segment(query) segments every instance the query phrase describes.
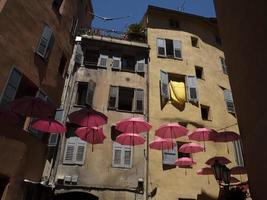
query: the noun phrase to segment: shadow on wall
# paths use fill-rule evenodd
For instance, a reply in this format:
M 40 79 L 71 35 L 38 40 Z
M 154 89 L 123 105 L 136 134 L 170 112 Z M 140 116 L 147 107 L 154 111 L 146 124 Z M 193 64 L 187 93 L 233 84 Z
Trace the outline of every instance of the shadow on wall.
M 212 197 L 204 191 L 202 189 L 201 194 L 198 194 L 197 196 L 197 200 L 217 200 L 217 198 Z
M 98 197 L 93 195 L 89 193 L 83 192 L 66 192 L 68 193 L 59 194 L 53 197 L 53 200 L 75 200 L 73 199 L 78 200 L 96 200 L 100 199 Z

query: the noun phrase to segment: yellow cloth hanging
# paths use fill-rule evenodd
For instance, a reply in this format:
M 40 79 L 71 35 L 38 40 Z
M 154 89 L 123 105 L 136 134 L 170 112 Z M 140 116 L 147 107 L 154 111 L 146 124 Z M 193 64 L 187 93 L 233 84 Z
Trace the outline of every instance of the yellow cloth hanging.
M 182 105 L 185 104 L 186 100 L 185 85 L 183 82 L 180 82 L 170 81 L 169 86 L 171 98 L 171 101 L 176 104 Z

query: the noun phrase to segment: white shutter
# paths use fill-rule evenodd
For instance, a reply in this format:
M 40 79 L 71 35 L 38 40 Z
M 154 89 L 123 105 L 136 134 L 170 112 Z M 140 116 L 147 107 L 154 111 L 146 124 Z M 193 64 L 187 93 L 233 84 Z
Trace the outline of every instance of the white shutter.
M 129 146 L 124 146 L 123 151 L 124 149 L 123 153 L 124 153 L 123 157 L 124 163 L 123 162 L 124 166 L 123 167 L 127 168 L 131 168 L 132 166 L 132 155 L 133 157 L 132 152 L 133 152 L 132 150 L 133 148 Z
M 64 155 L 63 164 L 75 164 L 76 155 L 77 137 L 69 137 L 71 138 L 67 138 L 66 142 Z
M 89 106 L 93 106 L 93 99 L 96 85 L 97 84 L 93 81 L 91 79 L 88 83 L 87 92 L 86 98 L 86 102 Z
M 114 142 L 113 143 L 113 155 L 112 166 L 115 167 L 121 167 L 122 165 L 122 155 L 123 151 L 122 153 L 123 150 L 122 145 L 118 144 L 120 143 Z
M 52 31 L 47 24 L 46 26 L 45 24 L 42 35 L 39 41 L 37 48 L 36 53 L 42 57 L 42 58 L 46 58 L 47 54 L 47 52 L 51 38 L 52 38 Z
M 140 73 L 144 73 L 145 71 L 145 59 L 140 59 L 142 60 L 137 60 L 135 68 L 135 71 Z
M 161 89 L 160 87 L 161 99 L 161 107 L 163 108 L 165 106 L 169 99 L 169 90 L 168 85 L 169 81 L 168 77 L 168 73 L 165 72 L 161 70 L 160 73 L 160 85 Z
M 173 40 L 173 46 L 174 58 L 182 58 L 182 51 L 180 50 L 182 50 L 181 46 L 182 47 L 181 41 L 177 40 Z
M 242 149 L 242 145 L 240 140 L 235 141 L 233 142 L 235 151 L 235 156 L 237 165 L 240 166 L 244 166 L 243 154 Z
M 109 97 L 108 108 L 111 109 L 116 109 L 118 106 L 118 102 L 119 88 L 116 86 L 110 86 Z
M 224 92 L 224 96 L 228 112 L 231 113 L 235 113 L 235 111 L 233 99 L 232 94 L 230 90 L 225 89 Z
M 106 55 L 100 54 L 98 61 L 98 66 L 101 67 L 107 68 L 108 60 L 108 56 Z
M 112 165 L 113 167 L 130 168 L 132 167 L 133 147 L 119 144 L 120 143 L 114 142 L 113 143 L 113 156 Z
M 157 38 L 157 50 L 158 56 L 162 56 L 166 57 L 166 43 L 165 39 Z
M 197 83 L 197 78 L 194 76 L 186 76 L 186 81 L 187 91 L 187 95 L 188 101 L 196 103 L 198 102 L 198 98 Z
M 175 145 L 173 149 L 168 150 L 164 150 L 162 151 L 163 153 L 163 164 L 168 165 L 175 165 L 175 162 L 178 157 L 177 146 Z
M 139 112 L 143 113 L 144 107 L 144 91 L 141 89 L 135 89 L 135 106 L 134 110 L 137 112 Z
M 81 65 L 83 64 L 84 57 L 81 45 L 80 43 L 77 43 L 76 47 L 75 58 L 75 62 Z
M 122 58 L 118 57 L 113 56 L 112 68 L 115 69 L 119 69 L 120 71 L 121 67 L 121 59 Z
M 49 137 L 48 146 L 51 147 L 55 147 L 57 144 L 59 136 L 59 134 L 51 133 Z M 64 120 L 63 121 L 64 113 L 64 109 L 57 109 L 55 116 L 55 120 L 59 120 L 57 121 L 63 122 Z
M 81 140 L 81 139 L 77 137 L 76 139 L 77 143 L 76 146 L 76 150 L 75 154 L 76 152 L 75 164 L 82 165 L 84 164 L 86 155 L 87 144 L 86 142 Z

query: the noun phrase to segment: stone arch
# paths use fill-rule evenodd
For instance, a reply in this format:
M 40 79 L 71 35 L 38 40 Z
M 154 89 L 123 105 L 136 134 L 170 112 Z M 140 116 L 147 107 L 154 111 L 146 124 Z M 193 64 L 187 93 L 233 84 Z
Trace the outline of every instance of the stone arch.
M 100 199 L 96 196 L 90 193 L 79 191 L 73 191 L 71 192 L 67 192 L 55 195 L 53 199 L 54 200 L 74 200 L 72 199 L 79 200 L 98 200 Z

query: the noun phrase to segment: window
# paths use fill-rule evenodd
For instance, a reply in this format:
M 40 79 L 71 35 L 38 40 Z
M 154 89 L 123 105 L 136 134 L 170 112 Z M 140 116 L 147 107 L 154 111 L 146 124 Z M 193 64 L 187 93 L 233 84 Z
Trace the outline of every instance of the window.
M 49 147 L 53 147 L 57 146 L 59 135 L 60 134 L 55 134 L 51 133 L 49 137 L 48 144 Z M 61 122 L 65 121 L 64 120 L 63 117 L 64 119 L 64 110 L 62 109 L 57 109 L 55 116 L 55 120 L 57 120 Z
M 107 68 L 108 62 L 108 58 L 110 58 L 106 55 L 100 54 L 98 61 L 98 66 L 101 67 Z
M 200 106 L 201 110 L 201 116 L 203 120 L 211 120 L 211 118 L 210 107 L 208 106 L 202 105 Z
M 141 89 L 137 89 L 124 87 L 110 86 L 109 96 L 108 107 L 110 109 L 126 111 L 134 112 L 143 113 L 144 107 L 144 91 Z
M 222 57 L 220 57 L 220 61 L 223 72 L 223 73 L 228 74 L 227 65 L 226 67 L 225 59 Z
M 180 28 L 180 24 L 179 21 L 173 20 L 174 19 L 169 19 L 169 26 L 172 28 Z
M 186 80 L 187 92 L 187 97 L 189 102 L 197 103 L 198 101 L 197 83 L 197 80 L 195 76 L 186 76 Z
M 49 55 L 49 51 L 51 47 L 52 42 L 52 38 L 53 34 L 51 28 L 47 25 L 45 25 L 40 39 L 36 49 L 36 53 L 40 56 L 45 59 L 47 59 L 48 55 Z
M 235 114 L 234 102 L 233 101 L 232 92 L 229 90 L 225 89 L 224 92 L 224 96 L 226 104 L 227 110 L 229 113 Z
M 63 53 L 61 57 L 60 62 L 58 69 L 58 73 L 63 77 L 64 77 L 66 62 L 67 64 L 67 59 L 64 53 Z
M 182 57 L 181 45 L 181 41 L 177 40 L 173 40 L 165 39 L 158 38 L 157 41 L 158 56 L 161 57 L 176 58 L 181 59 Z
M 242 144 L 240 140 L 235 141 L 233 142 L 235 151 L 235 156 L 236 162 L 238 166 L 244 166 L 243 153 L 242 148 Z
M 191 41 L 192 47 L 200 48 L 199 47 L 198 38 L 196 37 L 191 36 Z
M 79 82 L 78 85 L 76 100 L 76 104 L 79 105 L 83 105 L 83 106 L 87 105 L 92 106 L 93 104 L 94 90 L 95 92 L 96 83 L 94 81 L 90 80 L 89 82 Z
M 122 58 L 122 68 L 120 69 L 130 71 L 135 71 L 135 57 L 130 55 L 124 55 Z
M 132 146 L 128 146 L 119 144 L 120 143 L 113 142 L 113 160 L 112 165 L 113 167 L 130 168 L 132 167 L 133 148 Z
M 115 69 L 116 69 L 120 70 L 121 68 L 121 57 L 119 57 L 113 56 L 112 68 Z
M 203 68 L 198 66 L 195 66 L 195 68 L 196 78 L 200 79 L 204 79 L 203 70 Z
M 89 67 L 91 66 L 96 67 L 98 63 L 99 55 L 100 55 L 98 51 L 94 50 L 86 49 L 85 52 L 84 59 L 84 63 L 85 67 Z

